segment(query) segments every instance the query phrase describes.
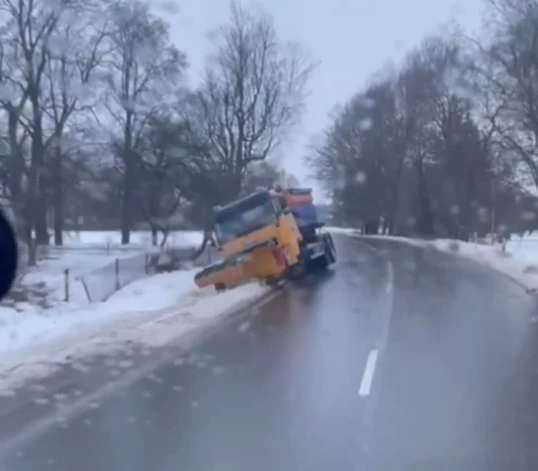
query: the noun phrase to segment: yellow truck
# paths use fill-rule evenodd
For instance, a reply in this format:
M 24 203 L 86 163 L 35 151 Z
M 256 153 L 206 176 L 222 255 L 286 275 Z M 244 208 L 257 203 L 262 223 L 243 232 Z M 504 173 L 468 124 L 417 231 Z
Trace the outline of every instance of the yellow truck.
M 254 280 L 258 280 L 271 285 L 276 285 L 287 279 L 330 266 L 336 261 L 336 252 L 334 242 L 331 236 L 318 221 L 312 199 L 311 189 L 284 189 L 277 188 L 272 190 L 261 190 L 227 205 L 214 208 L 214 229 L 215 239 L 223 260 L 205 268 L 195 275 L 195 283 L 201 288 L 213 285 L 218 292 Z

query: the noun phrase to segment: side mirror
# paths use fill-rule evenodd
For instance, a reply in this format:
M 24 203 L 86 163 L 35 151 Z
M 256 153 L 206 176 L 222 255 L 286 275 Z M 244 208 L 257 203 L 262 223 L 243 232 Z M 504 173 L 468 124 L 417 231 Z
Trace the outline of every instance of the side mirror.
M 2 211 L 0 211 L 0 295 L 0 299 L 4 298 L 10 290 L 14 281 L 16 275 L 18 263 L 18 249 L 17 242 L 14 230 L 12 226 Z

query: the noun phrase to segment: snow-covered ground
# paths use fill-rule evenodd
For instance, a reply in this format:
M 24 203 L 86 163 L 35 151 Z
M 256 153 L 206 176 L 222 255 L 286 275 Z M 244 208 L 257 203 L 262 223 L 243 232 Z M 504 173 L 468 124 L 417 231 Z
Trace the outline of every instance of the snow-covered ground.
M 193 281 L 195 270 L 187 270 L 157 275 L 133 283 L 115 294 L 107 302 L 70 310 L 53 310 L 22 314 L 10 309 L 0 308 L 0 390 L 6 394 L 19 383 L 31 377 L 42 376 L 53 372 L 60 364 L 68 359 L 75 362 L 92 353 L 101 353 L 124 349 L 133 342 L 150 346 L 160 346 L 198 329 L 210 326 L 213 322 L 227 313 L 270 292 L 267 287 L 256 284 L 249 284 L 227 292 L 217 294 L 212 290 L 198 290 Z
M 55 308 L 75 307 L 88 304 L 88 298 L 79 277 L 108 266 L 113 267 L 116 259 L 127 259 L 140 252 L 113 251 L 88 253 L 83 250 L 79 251 L 72 250 L 67 251 L 51 249 L 45 258 L 41 258 L 37 266 L 27 271 L 22 277 L 18 286 L 14 287 L 12 294 L 3 304 L 11 306 L 18 312 L 23 312 Z M 66 275 L 69 282 L 68 293 L 70 297 L 66 303 Z
M 83 231 L 75 233 L 67 231 L 64 235 L 64 246 L 40 248 L 38 266 L 29 270 L 22 276 L 20 284 L 12 292 L 11 296 L 2 303 L 11 307 L 20 312 L 24 312 L 54 308 L 62 309 L 78 307 L 89 304 L 88 297 L 80 280 L 82 276 L 94 273 L 100 284 L 114 284 L 115 271 L 114 264 L 116 259 L 120 259 L 119 268 L 131 276 L 144 271 L 144 259 L 141 254 L 159 249 L 151 245 L 151 236 L 149 232 L 138 231 L 131 234 L 131 244 L 121 245 L 121 237 L 119 231 Z M 186 249 L 198 247 L 202 240 L 202 233 L 193 231 L 175 231 L 170 234 L 167 240 L 167 246 Z M 69 288 L 69 299 L 66 303 L 65 270 L 68 270 Z M 108 289 L 108 285 L 102 287 Z
M 149 233 L 133 233 L 133 244 L 126 247 L 120 246 L 120 233 L 102 232 L 83 232 L 72 238 L 61 248 L 51 247 L 43 254 L 37 266 L 25 274 L 20 285 L 15 287 L 11 296 L 0 304 L 0 374 L 11 371 L 8 377 L 0 378 L 0 386 L 13 383 L 33 374 L 45 374 L 54 363 L 61 362 L 67 355 L 75 357 L 120 347 L 130 340 L 146 343 L 163 343 L 208 322 L 241 303 L 265 294 L 266 288 L 256 285 L 250 285 L 216 296 L 212 290 L 198 290 L 193 281 L 195 269 L 151 276 L 131 283 L 110 297 L 106 302 L 90 304 L 80 277 L 90 274 L 106 278 L 109 271 L 114 275 L 115 259 L 127 269 L 138 269 L 131 262 L 152 247 Z M 178 232 L 171 235 L 168 243 L 176 247 L 195 247 L 201 242 L 202 234 L 193 232 Z M 69 270 L 69 301 L 65 301 L 65 269 Z
M 64 241 L 63 248 L 68 249 L 72 248 L 77 249 L 90 249 L 94 248 L 122 250 L 134 250 L 144 248 L 151 248 L 151 235 L 149 231 L 131 231 L 130 244 L 126 245 L 121 245 L 121 233 L 118 231 L 81 231 L 79 232 L 66 232 L 64 235 Z M 202 233 L 198 231 L 173 231 L 167 236 L 166 245 L 177 247 L 187 247 L 196 246 L 200 244 L 202 240 Z M 162 240 L 162 234 L 158 234 L 158 245 Z
M 432 245 L 438 249 L 468 257 L 489 267 L 503 273 L 525 287 L 530 291 L 534 291 L 538 290 L 538 238 L 531 236 L 521 238 L 515 237 L 506 244 L 506 251 L 503 251 L 500 244 L 486 245 L 449 240 L 438 240 L 431 242 L 424 242 L 428 245 Z
M 326 226 L 326 229 L 332 233 L 337 234 L 358 235 L 359 231 L 357 229 L 353 228 L 348 228 L 332 226 Z

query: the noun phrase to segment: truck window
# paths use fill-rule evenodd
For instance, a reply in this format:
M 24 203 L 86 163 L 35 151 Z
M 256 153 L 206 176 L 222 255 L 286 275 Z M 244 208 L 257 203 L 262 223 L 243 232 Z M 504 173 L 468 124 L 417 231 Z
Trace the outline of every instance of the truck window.
M 218 217 L 215 226 L 215 233 L 220 244 L 224 244 L 232 240 L 246 235 L 250 233 L 263 228 L 275 222 L 275 212 L 272 201 L 268 198 L 266 202 L 260 205 L 255 206 L 242 211 L 228 213 L 225 218 Z

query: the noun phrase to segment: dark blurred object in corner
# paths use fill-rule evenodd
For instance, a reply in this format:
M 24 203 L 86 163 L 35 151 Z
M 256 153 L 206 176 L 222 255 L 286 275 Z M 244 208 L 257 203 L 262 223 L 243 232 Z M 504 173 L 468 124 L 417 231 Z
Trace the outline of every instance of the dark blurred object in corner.
M 16 238 L 13 228 L 3 212 L 0 209 L 0 299 L 2 299 L 9 291 L 15 278 L 18 264 L 18 251 Z

